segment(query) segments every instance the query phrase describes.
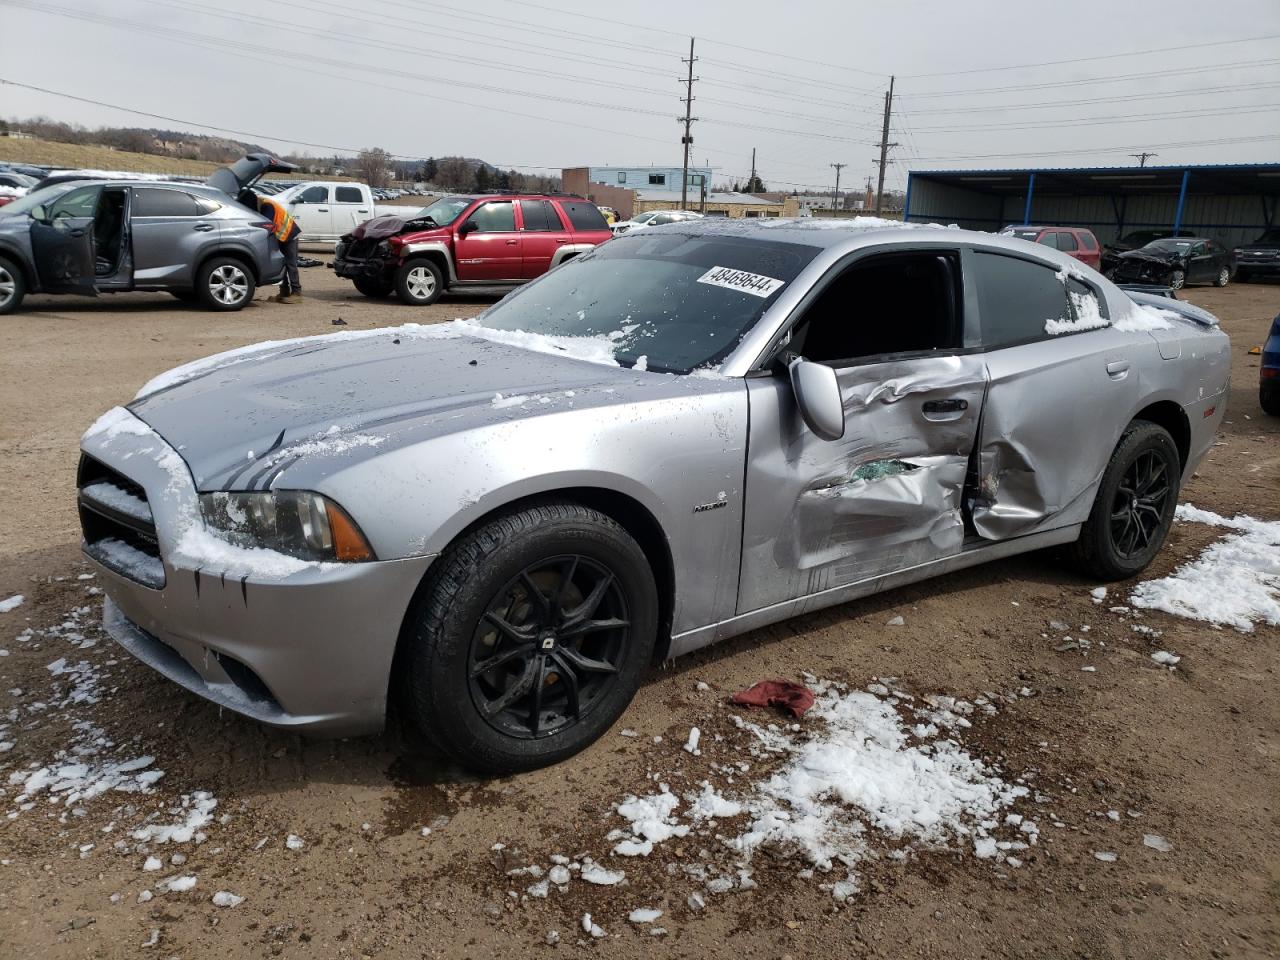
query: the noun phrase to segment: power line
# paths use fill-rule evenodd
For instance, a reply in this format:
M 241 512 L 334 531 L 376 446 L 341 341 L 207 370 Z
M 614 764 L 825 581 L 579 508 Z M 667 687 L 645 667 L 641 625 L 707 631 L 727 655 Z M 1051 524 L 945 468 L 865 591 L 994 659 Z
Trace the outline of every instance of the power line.
M 1053 108 L 1061 106 L 1076 106 L 1093 104 L 1181 98 L 1227 92 L 1239 92 L 1280 87 L 1280 82 L 1259 82 L 1247 84 L 1211 87 L 1146 94 L 1134 94 L 1092 98 L 1077 98 L 1062 100 L 1009 104 L 992 104 L 975 107 L 944 107 L 912 110 L 916 115 L 944 113 L 954 114 Z
M 927 73 L 911 75 L 905 75 L 904 79 L 921 79 L 931 77 L 957 76 L 970 74 L 1039 68 L 1122 58 L 1126 59 L 1145 55 L 1214 47 L 1244 43 L 1280 39 L 1280 34 L 1269 34 L 1261 36 L 1245 37 L 1225 40 L 1158 48 L 1150 48 L 1141 50 L 1033 63 Z
M 1150 146 L 1164 149 L 1227 145 L 1280 140 L 1280 134 L 1258 136 L 1185 141 L 1156 144 L 1132 144 L 1113 146 L 1031 152 L 1008 151 L 997 154 L 933 157 L 918 157 L 919 162 L 931 162 L 1004 158 L 1009 157 L 1043 157 L 1087 154 L 1118 153 Z
M 1100 76 L 1085 79 L 1006 85 L 982 88 L 971 88 L 904 95 L 906 99 L 915 100 L 943 98 L 1064 87 L 1074 87 L 1128 80 L 1141 80 L 1171 76 L 1180 76 L 1204 73 L 1220 73 L 1228 69 L 1249 69 L 1257 67 L 1272 67 L 1280 63 L 1280 59 L 1269 58 L 1209 65 L 1198 67 L 1186 67 L 1167 70 Z
M 1159 113 L 1122 115 L 1103 117 L 1081 117 L 1039 121 L 1016 121 L 1008 123 L 970 125 L 947 127 L 921 127 L 916 130 L 921 133 L 968 133 L 1009 129 L 1027 130 L 1032 129 L 1057 129 L 1078 126 L 1099 126 L 1120 123 L 1133 123 L 1154 122 L 1173 119 L 1198 119 L 1258 113 L 1270 113 L 1280 110 L 1280 104 L 1265 104 L 1254 106 L 1246 105 L 1237 107 L 1212 109 L 1207 108 Z

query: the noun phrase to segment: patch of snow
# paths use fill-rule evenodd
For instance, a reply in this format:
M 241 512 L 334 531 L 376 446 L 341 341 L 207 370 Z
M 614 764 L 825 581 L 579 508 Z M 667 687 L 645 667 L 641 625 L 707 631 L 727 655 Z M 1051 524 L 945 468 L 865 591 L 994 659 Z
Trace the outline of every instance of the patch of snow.
M 458 333 L 489 341 L 542 353 L 546 353 L 611 366 L 618 366 L 614 353 L 615 345 L 608 335 L 586 337 L 549 335 L 517 330 L 501 330 L 482 325 L 483 316 L 472 320 L 458 320 L 449 325 Z
M 663 911 L 658 909 L 650 908 L 638 908 L 631 911 L 628 916 L 629 921 L 636 924 L 649 924 L 658 919 L 663 915 Z
M 612 871 L 594 862 L 584 862 L 580 874 L 581 880 L 595 885 L 612 886 L 622 882 L 625 878 L 625 871 Z
M 1210 544 L 1195 560 L 1180 566 L 1170 575 L 1138 584 L 1132 594 L 1132 606 L 1163 611 L 1179 616 L 1251 632 L 1256 621 L 1280 626 L 1280 521 L 1263 521 L 1243 515 L 1230 519 L 1187 505 L 1177 507 L 1176 519 L 1229 528 L 1237 532 Z
M 161 870 L 163 865 L 161 860 L 154 856 L 148 856 L 142 868 L 143 871 L 148 872 L 153 872 Z
M 172 878 L 164 882 L 162 886 L 170 892 L 187 892 L 193 889 L 197 883 L 197 878 L 193 875 L 187 875 Z
M 605 937 L 606 933 L 603 929 L 593 922 L 591 913 L 584 913 L 581 923 L 583 931 L 589 934 L 592 938 L 599 939 Z
M 1117 318 L 1113 325 L 1116 330 L 1124 332 L 1146 332 L 1154 330 L 1173 328 L 1175 320 L 1180 319 L 1179 314 L 1171 310 L 1167 310 L 1131 301 L 1131 308 Z
M 151 843 L 162 844 L 171 842 L 178 843 L 186 843 L 198 838 L 201 830 L 213 823 L 213 811 L 219 802 L 211 793 L 204 791 L 197 791 L 182 798 L 181 805 L 176 811 L 182 816 L 179 821 L 169 824 L 147 824 L 131 832 L 131 836 L 136 840 Z
M 24 603 L 25 599 L 25 595 L 19 594 L 10 597 L 0 602 L 0 613 L 7 613 L 16 609 Z
M 1144 834 L 1143 845 L 1157 851 L 1166 853 L 1172 851 L 1172 845 L 1164 838 L 1158 835 L 1150 834 Z
M 218 891 L 213 896 L 212 901 L 215 906 L 227 908 L 232 908 L 237 906 L 245 901 L 245 897 L 236 895 L 228 891 Z
M 1160 650 L 1151 654 L 1151 659 L 1160 664 L 1166 666 L 1173 666 L 1180 662 L 1181 657 L 1168 651 Z
M 690 729 L 687 740 L 682 749 L 695 756 L 700 756 L 701 754 L 699 747 L 701 733 L 699 728 L 695 726 Z
M 300 850 L 305 846 L 305 842 L 298 835 L 290 834 L 286 837 L 285 846 L 291 850 Z
M 491 406 L 499 409 L 523 405 L 529 401 L 530 397 L 526 395 L 515 395 L 505 396 L 500 393 L 495 393 L 494 397 L 491 401 Z
M 1090 593 L 1092 599 L 1095 604 L 1101 604 L 1107 596 L 1108 590 L 1104 585 L 1091 590 Z
M 905 620 L 901 615 L 897 615 L 886 621 L 886 626 L 901 626 L 905 624 Z
M 1116 853 L 1108 851 L 1094 851 L 1094 858 L 1102 862 L 1111 863 L 1116 862 L 1118 858 Z

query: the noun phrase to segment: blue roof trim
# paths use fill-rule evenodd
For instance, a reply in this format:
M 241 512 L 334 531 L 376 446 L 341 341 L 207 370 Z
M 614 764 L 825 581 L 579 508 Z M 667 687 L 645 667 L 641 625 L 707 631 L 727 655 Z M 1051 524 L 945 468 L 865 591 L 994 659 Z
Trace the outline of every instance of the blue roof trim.
M 1030 167 L 1008 168 L 910 170 L 910 175 L 921 176 L 935 175 L 942 176 L 985 175 L 1027 175 L 1031 173 L 1051 174 L 1055 173 L 1074 174 L 1125 172 L 1178 172 L 1186 170 L 1206 172 L 1214 171 L 1233 172 L 1258 171 L 1280 171 L 1280 162 L 1272 163 L 1226 164 L 1193 164 L 1133 166 L 1107 166 L 1068 168 L 1038 168 Z

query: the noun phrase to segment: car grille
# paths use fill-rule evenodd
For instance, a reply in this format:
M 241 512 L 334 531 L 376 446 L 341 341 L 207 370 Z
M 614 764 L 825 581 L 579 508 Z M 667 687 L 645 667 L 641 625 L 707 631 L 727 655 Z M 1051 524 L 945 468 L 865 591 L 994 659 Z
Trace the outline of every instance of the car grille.
M 375 256 L 380 240 L 362 238 L 351 240 L 346 246 L 341 255 L 345 258 L 356 259 L 367 259 Z
M 77 475 L 78 505 L 85 552 L 106 567 L 123 576 L 154 589 L 163 588 L 165 578 L 154 521 L 145 490 L 140 485 L 95 459 L 82 454 Z
M 1280 249 L 1274 250 L 1244 250 L 1239 254 L 1238 259 L 1246 261 L 1280 260 Z
M 1115 274 L 1117 279 L 1130 280 L 1145 282 L 1162 282 L 1167 279 L 1173 268 L 1163 264 L 1143 262 L 1131 263 L 1121 263 L 1116 269 Z

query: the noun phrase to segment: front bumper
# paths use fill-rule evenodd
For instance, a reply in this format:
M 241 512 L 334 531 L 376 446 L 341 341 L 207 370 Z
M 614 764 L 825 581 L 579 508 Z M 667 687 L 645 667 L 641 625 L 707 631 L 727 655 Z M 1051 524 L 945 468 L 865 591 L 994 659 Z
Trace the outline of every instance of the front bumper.
M 1244 273 L 1249 276 L 1280 276 L 1280 259 L 1275 258 L 1259 259 L 1255 260 L 1242 256 L 1237 259 L 1236 268 L 1237 273 Z
M 185 688 L 224 707 L 270 725 L 339 737 L 377 732 L 384 726 L 392 662 L 404 615 L 432 557 L 363 563 L 312 565 L 284 576 L 266 576 L 223 563 L 174 563 L 173 531 L 196 503 L 195 483 L 180 485 L 160 463 L 173 452 L 157 434 L 141 435 L 136 432 L 84 438 L 85 453 L 142 486 L 151 505 L 164 573 L 162 587 L 149 586 L 85 551 L 98 572 L 105 594 L 104 625 L 108 633 L 131 654 Z
M 1175 270 L 1180 268 L 1178 264 L 1149 261 L 1130 261 L 1120 260 L 1114 268 L 1112 279 L 1118 283 L 1133 283 L 1165 285 Z

